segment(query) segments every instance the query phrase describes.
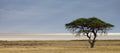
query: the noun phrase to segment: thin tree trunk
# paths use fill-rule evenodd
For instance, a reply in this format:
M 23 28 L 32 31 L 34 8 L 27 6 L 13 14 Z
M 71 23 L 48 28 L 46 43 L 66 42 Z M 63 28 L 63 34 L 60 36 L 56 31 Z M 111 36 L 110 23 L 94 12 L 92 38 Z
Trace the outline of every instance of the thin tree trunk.
M 98 35 L 94 32 L 93 31 L 94 36 L 93 40 L 91 42 L 91 48 L 95 48 L 94 47 L 96 41 L 96 37 Z
M 87 33 L 87 36 L 89 38 L 88 41 L 90 45 L 90 49 L 92 47 L 91 36 L 88 35 L 90 33 Z
M 95 41 L 97 34 L 94 32 L 93 31 L 94 37 L 92 41 L 91 36 L 88 35 L 88 33 L 87 33 L 87 37 L 90 39 L 88 40 L 90 45 L 90 48 L 94 48 L 95 43 L 96 39 Z
M 90 48 L 94 48 L 95 42 L 95 40 L 92 40 L 90 44 Z

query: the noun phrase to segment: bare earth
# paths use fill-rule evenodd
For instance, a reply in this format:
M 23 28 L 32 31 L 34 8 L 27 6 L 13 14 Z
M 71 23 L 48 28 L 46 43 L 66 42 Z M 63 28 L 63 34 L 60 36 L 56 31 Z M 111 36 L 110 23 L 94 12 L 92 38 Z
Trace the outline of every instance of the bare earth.
M 88 41 L 82 40 L 81 41 L 75 40 L 68 41 L 67 39 L 67 41 L 63 40 L 53 40 L 47 41 L 48 40 L 44 41 L 0 41 L 0 53 L 120 53 L 120 40 L 98 40 L 95 45 L 95 48 L 89 48 L 89 44 Z

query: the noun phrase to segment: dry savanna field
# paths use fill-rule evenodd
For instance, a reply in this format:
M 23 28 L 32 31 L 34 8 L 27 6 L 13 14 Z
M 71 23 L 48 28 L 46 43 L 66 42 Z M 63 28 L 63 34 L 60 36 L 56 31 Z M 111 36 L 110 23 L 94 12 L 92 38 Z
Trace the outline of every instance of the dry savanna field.
M 43 41 L 39 40 L 41 41 L 0 41 L 0 53 L 120 53 L 120 40 L 97 40 L 97 41 L 94 48 L 89 48 L 89 44 L 88 41 L 84 40 L 70 40 L 72 41 L 65 40 L 67 41 L 63 40 L 47 40 Z

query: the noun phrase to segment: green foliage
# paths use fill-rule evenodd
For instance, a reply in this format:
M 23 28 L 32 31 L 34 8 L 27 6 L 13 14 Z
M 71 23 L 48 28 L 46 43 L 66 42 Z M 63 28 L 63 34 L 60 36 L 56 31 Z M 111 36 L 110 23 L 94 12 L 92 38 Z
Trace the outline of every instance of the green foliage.
M 107 23 L 95 17 L 90 17 L 92 18 L 79 18 L 69 23 L 65 24 L 66 28 L 71 31 L 76 32 L 81 32 L 79 31 L 84 32 L 89 32 L 94 31 L 99 32 L 97 31 L 105 32 L 110 29 L 112 29 L 110 28 L 115 26 L 109 23 Z

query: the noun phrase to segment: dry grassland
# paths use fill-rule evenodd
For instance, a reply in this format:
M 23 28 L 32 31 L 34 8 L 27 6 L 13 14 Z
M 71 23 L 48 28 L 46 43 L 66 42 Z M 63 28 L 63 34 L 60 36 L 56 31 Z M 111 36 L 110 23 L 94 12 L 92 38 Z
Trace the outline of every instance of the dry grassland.
M 100 40 L 102 41 L 98 40 L 95 45 L 95 48 L 89 48 L 89 44 L 88 41 L 83 40 L 81 41 L 74 40 L 70 41 L 61 41 L 55 40 L 57 41 L 51 40 L 53 41 L 0 41 L 0 53 L 120 53 L 120 40 L 104 40 L 106 41 L 102 40 Z

